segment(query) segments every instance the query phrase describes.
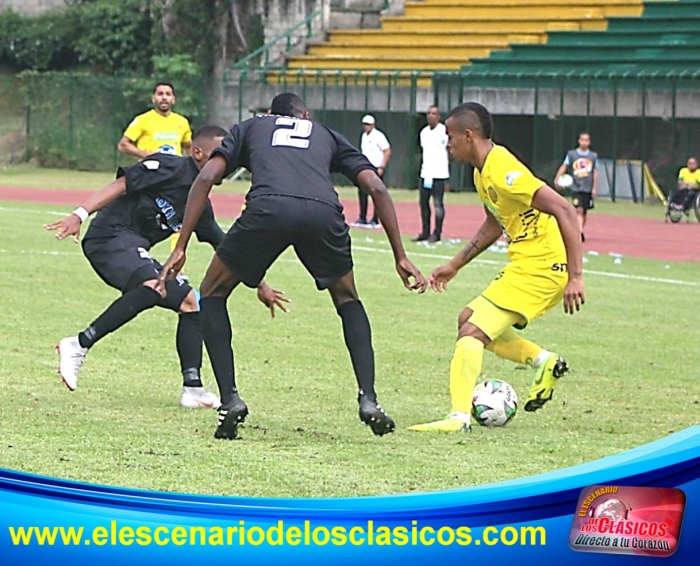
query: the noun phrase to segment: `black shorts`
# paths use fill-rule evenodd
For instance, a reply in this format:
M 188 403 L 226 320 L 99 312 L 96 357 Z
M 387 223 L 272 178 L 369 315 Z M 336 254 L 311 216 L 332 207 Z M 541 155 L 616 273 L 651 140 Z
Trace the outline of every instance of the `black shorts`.
M 576 191 L 572 191 L 572 203 L 575 208 L 579 208 L 585 210 L 589 210 L 594 208 L 594 200 L 591 193 Z
M 94 270 L 106 284 L 124 293 L 134 289 L 146 281 L 158 278 L 162 265 L 151 257 L 149 250 L 150 246 L 149 242 L 134 232 L 125 230 L 116 232 L 112 236 L 91 238 L 82 240 L 83 252 Z M 179 306 L 192 289 L 185 281 L 179 279 L 177 287 L 168 288 L 167 303 Z
M 270 196 L 266 195 L 249 199 L 246 208 L 230 229 L 217 249 L 216 254 L 225 265 L 248 287 L 255 288 L 260 284 L 270 266 L 289 246 L 293 246 L 297 256 L 314 279 L 319 290 L 325 289 L 350 272 L 353 267 L 349 230 L 342 212 L 333 206 L 314 200 L 284 196 Z

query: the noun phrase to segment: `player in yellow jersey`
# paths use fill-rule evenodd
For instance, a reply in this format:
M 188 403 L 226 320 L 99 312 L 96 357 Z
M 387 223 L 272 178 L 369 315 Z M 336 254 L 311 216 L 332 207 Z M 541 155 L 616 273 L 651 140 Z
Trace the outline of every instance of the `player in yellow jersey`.
M 484 349 L 488 349 L 500 357 L 535 368 L 535 376 L 524 407 L 526 411 L 537 411 L 551 398 L 558 379 L 568 370 L 566 362 L 560 357 L 521 337 L 512 328 L 522 329 L 532 320 L 548 311 L 563 299 L 565 312 L 572 314 L 584 303 L 581 239 L 575 210 L 563 197 L 536 177 L 507 149 L 492 142 L 493 123 L 490 113 L 481 104 L 470 102 L 454 108 L 446 120 L 449 153 L 455 160 L 474 165 L 474 181 L 487 217 L 468 245 L 447 264 L 436 269 L 431 275 L 430 286 L 437 292 L 443 291 L 458 271 L 504 234 L 509 244 L 509 263 L 480 296 L 474 299 L 460 314 L 458 338 L 450 369 L 451 413 L 444 420 L 412 426 L 410 430 L 432 432 L 469 432 L 473 391 L 481 370 Z
M 175 88 L 171 83 L 160 82 L 155 85 L 152 96 L 153 109 L 135 117 L 125 131 L 117 147 L 122 154 L 135 156 L 141 159 L 154 153 L 163 153 L 183 156 L 183 151 L 188 152 L 191 146 L 192 132 L 188 120 L 183 116 L 172 111 L 172 107 L 175 103 Z M 175 247 L 179 236 L 176 232 L 171 238 L 171 252 Z
M 192 134 L 189 122 L 185 117 L 172 111 L 172 107 L 175 103 L 175 90 L 172 84 L 162 82 L 155 85 L 152 97 L 154 108 L 135 117 L 125 131 L 118 145 L 118 150 L 125 155 L 132 155 L 141 159 L 153 153 L 163 153 L 181 156 L 183 151 L 190 151 Z

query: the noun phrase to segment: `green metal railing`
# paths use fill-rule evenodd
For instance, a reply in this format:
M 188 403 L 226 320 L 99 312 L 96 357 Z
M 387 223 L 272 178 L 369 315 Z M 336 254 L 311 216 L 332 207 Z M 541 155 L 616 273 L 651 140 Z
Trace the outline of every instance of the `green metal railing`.
M 322 10 L 319 9 L 278 36 L 237 62 L 231 67 L 224 72 L 224 82 L 228 79 L 229 73 L 238 71 L 244 73 L 249 70 L 254 69 L 264 73 L 270 66 L 271 59 L 270 54 L 272 48 L 278 45 L 281 41 L 286 41 L 285 52 L 289 52 L 294 45 L 293 40 L 297 31 L 305 27 L 305 32 L 304 39 L 312 38 L 314 21 L 322 16 Z

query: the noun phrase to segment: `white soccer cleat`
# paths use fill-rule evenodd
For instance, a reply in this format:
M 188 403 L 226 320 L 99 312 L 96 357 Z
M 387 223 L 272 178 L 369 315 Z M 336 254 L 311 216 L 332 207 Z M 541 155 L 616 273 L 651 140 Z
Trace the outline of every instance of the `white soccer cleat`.
M 77 388 L 77 384 L 79 372 L 84 362 L 88 349 L 81 347 L 77 336 L 61 339 L 55 348 L 59 356 L 59 363 L 58 372 L 61 376 L 63 381 L 69 390 L 73 391 Z
M 180 400 L 180 406 L 187 408 L 218 408 L 221 404 L 218 396 L 203 387 L 191 387 L 183 386 L 183 388 Z

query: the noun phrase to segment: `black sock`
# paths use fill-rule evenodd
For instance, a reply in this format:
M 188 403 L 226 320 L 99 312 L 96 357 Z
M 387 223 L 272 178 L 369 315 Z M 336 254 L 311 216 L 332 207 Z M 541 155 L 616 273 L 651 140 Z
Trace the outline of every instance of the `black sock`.
M 226 303 L 228 299 L 220 297 L 201 297 L 200 302 L 201 332 L 211 363 L 219 389 L 221 401 L 224 406 L 231 402 L 236 391 L 234 362 L 232 346 L 232 331 Z
M 338 313 L 341 318 L 345 342 L 349 352 L 360 392 L 369 400 L 376 401 L 376 393 L 374 387 L 375 375 L 374 354 L 372 346 L 370 324 L 364 308 L 361 302 L 357 300 L 344 303 L 338 309 Z
M 142 286 L 126 293 L 116 300 L 94 321 L 83 331 L 78 334 L 79 344 L 84 348 L 89 348 L 109 333 L 113 332 L 134 318 L 140 313 L 155 306 L 160 298 L 159 293 L 149 287 Z
M 176 337 L 176 346 L 181 366 L 183 378 L 183 385 L 189 387 L 202 387 L 202 383 L 200 377 L 200 370 L 202 363 L 202 340 L 200 326 L 200 312 L 179 313 Z

